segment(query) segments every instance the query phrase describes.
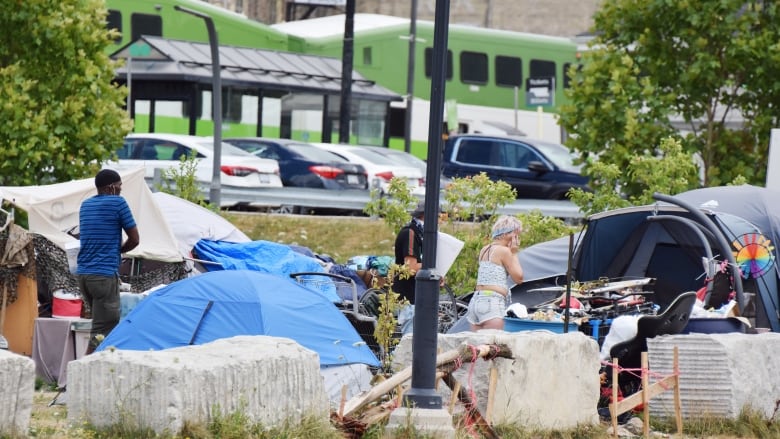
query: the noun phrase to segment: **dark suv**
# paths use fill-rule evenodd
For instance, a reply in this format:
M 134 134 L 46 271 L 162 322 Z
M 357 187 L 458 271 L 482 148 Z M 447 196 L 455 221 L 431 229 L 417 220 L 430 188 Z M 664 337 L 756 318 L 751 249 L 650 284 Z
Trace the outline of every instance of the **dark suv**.
M 565 199 L 567 191 L 574 186 L 588 191 L 588 178 L 580 174 L 578 168 L 572 164 L 572 156 L 568 148 L 560 144 L 522 137 L 506 137 L 472 134 L 450 136 L 445 143 L 442 165 L 442 174 L 449 178 L 473 176 L 483 172 L 493 181 L 504 181 L 516 190 L 518 198 L 546 199 Z

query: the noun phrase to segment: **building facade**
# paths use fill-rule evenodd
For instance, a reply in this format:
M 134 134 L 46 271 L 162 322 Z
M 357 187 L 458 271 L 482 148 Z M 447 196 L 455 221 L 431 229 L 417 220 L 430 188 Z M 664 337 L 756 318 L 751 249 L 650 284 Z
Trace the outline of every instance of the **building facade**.
M 602 0 L 450 0 L 450 23 L 522 32 L 567 37 L 572 37 L 590 31 L 593 24 L 593 16 Z M 295 19 L 302 19 L 343 13 L 346 0 L 207 0 L 211 3 L 238 12 L 263 23 L 272 24 Z M 411 13 L 411 0 L 356 0 L 356 12 L 361 13 L 372 13 L 409 18 Z M 436 0 L 418 0 L 417 18 L 421 20 L 434 20 Z M 334 4 L 334 6 L 321 6 L 326 4 Z

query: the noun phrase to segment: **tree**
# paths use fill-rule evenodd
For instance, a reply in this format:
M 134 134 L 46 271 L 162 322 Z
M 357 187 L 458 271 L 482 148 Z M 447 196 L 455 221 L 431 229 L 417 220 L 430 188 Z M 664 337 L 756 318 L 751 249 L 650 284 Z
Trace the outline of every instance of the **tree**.
M 657 192 L 669 195 L 674 195 L 689 189 L 691 180 L 696 174 L 695 166 L 690 154 L 682 151 L 682 146 L 680 141 L 670 137 L 662 140 L 657 155 L 638 155 L 630 158 L 625 168 L 619 168 L 616 164 L 597 161 L 592 164 L 591 171 L 599 177 L 600 184 L 594 185 L 594 192 L 586 192 L 578 188 L 570 190 L 569 196 L 585 215 L 636 205 L 642 205 L 654 203 L 653 194 Z M 631 195 L 619 194 L 613 189 L 622 182 L 628 182 L 637 189 L 637 193 Z
M 722 185 L 740 175 L 755 185 L 765 181 L 770 129 L 780 123 L 780 77 L 774 74 L 780 69 L 780 6 L 774 1 L 711 0 L 649 0 L 638 2 L 631 0 L 607 0 L 594 17 L 597 36 L 583 56 L 582 68 L 570 71 L 572 86 L 569 91 L 570 103 L 561 109 L 561 125 L 572 135 L 567 144 L 585 160 L 584 172 L 592 177 L 598 177 L 593 170 L 594 157 L 604 165 L 613 164 L 619 170 L 626 170 L 633 156 L 658 156 L 661 139 L 673 135 L 680 136 L 683 151 L 698 154 L 703 164 L 704 185 Z M 628 196 L 641 194 L 644 189 L 624 172 L 618 178 L 618 188 Z M 735 125 L 728 122 L 742 115 L 743 122 Z
M 115 65 L 104 52 L 113 37 L 105 28 L 106 12 L 104 1 L 98 0 L 32 0 L 18 1 L 0 0 L 3 12 L 0 18 L 0 69 L 0 118 L 3 128 L 0 132 L 0 185 L 27 185 L 58 182 L 92 175 L 102 162 L 110 158 L 132 126 L 129 117 L 122 108 L 125 91 L 113 84 Z

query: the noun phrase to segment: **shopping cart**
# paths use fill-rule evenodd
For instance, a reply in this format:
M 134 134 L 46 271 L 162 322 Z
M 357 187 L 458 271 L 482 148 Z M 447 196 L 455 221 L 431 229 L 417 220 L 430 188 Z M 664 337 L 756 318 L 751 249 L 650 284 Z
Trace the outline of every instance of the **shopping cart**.
M 348 277 L 336 274 L 321 272 L 299 272 L 290 274 L 291 278 L 295 279 L 298 283 L 308 288 L 316 290 L 327 295 L 335 293 L 339 300 L 333 302 L 342 312 L 372 351 L 379 355 L 381 350 L 380 346 L 376 339 L 375 334 L 377 323 L 377 318 L 369 313 L 360 302 L 358 295 L 357 286 L 354 280 Z

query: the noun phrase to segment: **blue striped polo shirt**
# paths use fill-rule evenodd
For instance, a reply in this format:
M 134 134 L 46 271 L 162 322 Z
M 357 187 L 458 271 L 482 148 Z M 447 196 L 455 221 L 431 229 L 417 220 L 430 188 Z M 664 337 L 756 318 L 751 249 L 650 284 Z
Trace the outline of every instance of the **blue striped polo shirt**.
M 127 203 L 123 197 L 115 195 L 96 195 L 84 201 L 80 207 L 79 218 L 80 248 L 77 263 L 77 274 L 84 274 L 110 276 L 116 275 L 121 261 L 122 229 L 126 230 L 136 226 L 135 220 Z

